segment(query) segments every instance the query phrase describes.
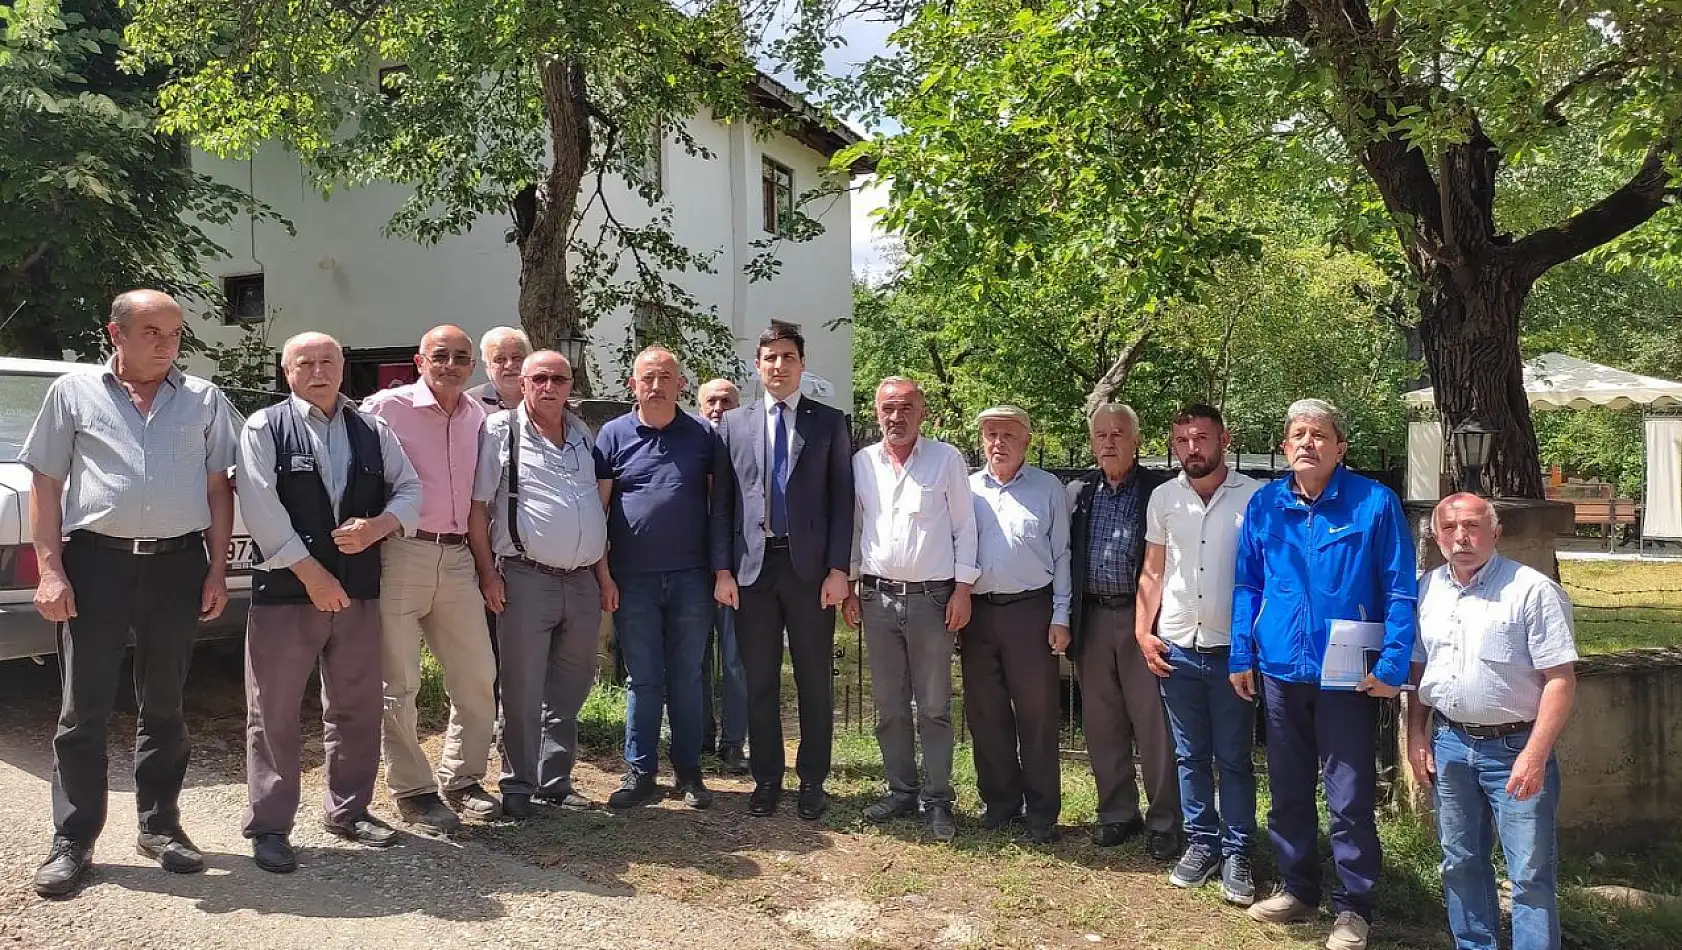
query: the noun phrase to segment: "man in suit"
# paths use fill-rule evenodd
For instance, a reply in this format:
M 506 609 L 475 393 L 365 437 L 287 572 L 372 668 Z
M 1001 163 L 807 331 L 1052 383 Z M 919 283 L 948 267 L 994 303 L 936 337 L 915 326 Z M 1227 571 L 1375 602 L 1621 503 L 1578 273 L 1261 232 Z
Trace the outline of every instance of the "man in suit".
M 758 340 L 755 363 L 765 390 L 763 397 L 725 414 L 718 426 L 720 459 L 714 465 L 711 543 L 717 602 L 737 609 L 737 646 L 748 680 L 750 766 L 756 785 L 749 802 L 752 815 L 769 816 L 776 811 L 785 767 L 779 696 L 785 627 L 795 678 L 801 735 L 796 764 L 800 784 L 798 812 L 809 821 L 821 817 L 828 802 L 824 787 L 832 759 L 834 610 L 847 598 L 853 527 L 853 482 L 850 433 L 843 413 L 800 396 L 805 341 L 795 326 L 774 321 Z
M 1147 665 L 1135 635 L 1135 599 L 1145 546 L 1145 517 L 1150 496 L 1166 479 L 1135 464 L 1141 436 L 1134 411 L 1124 404 L 1104 404 L 1089 419 L 1090 444 L 1099 469 L 1071 482 L 1072 647 L 1081 689 L 1083 725 L 1098 793 L 1097 828 L 1092 838 L 1099 847 L 1116 846 L 1148 830 L 1147 852 L 1157 860 L 1172 861 L 1179 855 L 1180 802 L 1174 749 L 1156 677 Z M 1143 766 L 1149 813 L 1141 816 L 1133 762 L 1135 743 Z

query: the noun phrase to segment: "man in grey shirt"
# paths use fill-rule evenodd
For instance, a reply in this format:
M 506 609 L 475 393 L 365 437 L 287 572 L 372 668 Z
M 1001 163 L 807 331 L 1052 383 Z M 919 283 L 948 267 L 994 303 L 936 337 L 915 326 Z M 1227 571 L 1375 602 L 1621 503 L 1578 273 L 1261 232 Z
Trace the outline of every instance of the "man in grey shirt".
M 1576 653 L 1571 606 L 1562 588 L 1539 572 L 1495 553 L 1501 527 L 1494 506 L 1486 499 L 1462 492 L 1440 501 L 1433 515 L 1434 535 L 1447 561 L 1421 580 L 1412 674 L 1419 691 L 1408 701 L 1408 755 L 1415 780 L 1435 793 L 1446 908 L 1457 948 L 1497 950 L 1502 916 L 1491 849 L 1498 835 L 1511 885 L 1512 950 L 1557 950 L 1562 942 L 1557 900 L 1556 819 L 1562 778 L 1552 750 L 1569 717 L 1574 702 Z
M 44 896 L 66 896 L 77 888 L 105 819 L 107 804 L 107 732 L 125 649 L 133 629 L 138 716 L 135 765 L 140 851 L 175 873 L 202 871 L 204 859 L 180 828 L 178 800 L 190 749 L 181 702 L 198 623 L 216 618 L 227 604 L 226 559 L 235 506 L 227 471 L 235 461 L 236 413 L 216 386 L 175 369 L 184 321 L 182 308 L 166 293 L 136 289 L 114 299 L 107 328 L 115 353 L 102 372 L 66 374 L 53 383 L 18 460 L 32 470 L 31 533 L 41 576 L 34 600 L 39 613 L 59 626 L 62 708 L 54 740 L 53 798 L 55 834 L 50 853 L 35 875 L 34 888 Z
M 499 784 L 504 816 L 519 819 L 533 815 L 533 798 L 577 809 L 591 804 L 571 786 L 571 773 L 577 751 L 577 717 L 593 681 L 606 566 L 607 519 L 594 474 L 593 441 L 583 421 L 566 409 L 574 374 L 564 355 L 544 349 L 528 356 L 521 368 L 522 402 L 513 409 L 492 415 L 482 428 L 469 517 L 469 538 L 486 604 L 498 616 L 499 670 L 502 694 L 502 772 Z
M 292 395 L 285 402 L 252 415 L 240 436 L 239 503 L 261 558 L 254 571 L 246 641 L 248 806 L 243 827 L 259 868 L 282 874 L 297 868 L 289 839 L 300 801 L 301 705 L 312 671 L 320 664 L 326 779 L 324 827 L 334 835 L 372 847 L 393 845 L 396 833 L 367 812 L 377 780 L 383 710 L 380 597 L 381 557 L 377 544 L 400 528 L 411 530 L 418 524 L 422 484 L 384 420 L 362 414 L 340 391 L 344 362 L 339 343 L 323 333 L 305 333 L 286 341 L 281 362 Z

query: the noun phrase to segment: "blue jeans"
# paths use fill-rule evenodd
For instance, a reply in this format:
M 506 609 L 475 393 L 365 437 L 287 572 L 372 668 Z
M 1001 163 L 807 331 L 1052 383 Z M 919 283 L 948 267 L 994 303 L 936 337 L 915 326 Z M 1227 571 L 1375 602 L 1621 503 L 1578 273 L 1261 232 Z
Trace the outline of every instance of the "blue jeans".
M 1557 764 L 1550 755 L 1542 790 L 1527 800 L 1516 801 L 1505 791 L 1514 762 L 1530 737 L 1529 729 L 1498 739 L 1474 740 L 1457 727 L 1436 716 L 1433 726 L 1433 745 L 1437 774 L 1435 796 L 1440 840 L 1443 853 L 1442 872 L 1449 922 L 1457 950 L 1497 950 L 1501 918 L 1497 882 L 1491 857 L 1495 836 L 1499 838 L 1512 886 L 1512 950 L 1557 950 L 1561 943 L 1557 896 L 1556 818 L 1561 782 Z
M 706 739 L 710 743 L 715 737 L 720 744 L 741 746 L 747 737 L 747 689 L 745 672 L 737 647 L 735 609 L 721 605 L 716 608 L 716 620 L 712 629 L 716 635 L 716 651 L 711 638 L 704 654 L 703 677 L 703 712 Z M 715 670 L 719 694 L 720 720 L 715 719 L 714 704 Z
M 1235 694 L 1228 679 L 1228 650 L 1202 653 L 1170 644 L 1171 675 L 1159 681 L 1175 746 L 1184 829 L 1190 844 L 1201 844 L 1228 856 L 1248 850 L 1256 831 L 1256 790 L 1252 759 L 1255 707 Z M 1219 773 L 1219 807 L 1217 811 L 1215 774 Z
M 669 716 L 671 741 L 668 755 L 675 770 L 685 772 L 699 769 L 702 732 L 702 667 L 709 631 L 714 617 L 713 578 L 706 569 L 626 573 L 615 578 L 620 591 L 620 607 L 615 615 L 616 635 L 627 671 L 628 689 L 624 759 L 635 773 L 652 775 L 658 772 L 658 748 L 663 707 Z

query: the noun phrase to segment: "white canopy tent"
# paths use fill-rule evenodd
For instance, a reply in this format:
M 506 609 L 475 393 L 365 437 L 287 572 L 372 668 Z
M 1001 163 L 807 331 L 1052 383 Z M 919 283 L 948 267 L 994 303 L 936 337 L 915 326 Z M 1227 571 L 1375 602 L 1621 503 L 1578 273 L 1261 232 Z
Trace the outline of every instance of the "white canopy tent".
M 1545 410 L 1601 406 L 1615 409 L 1682 410 L 1682 383 L 1640 375 L 1556 353 L 1546 353 L 1524 363 L 1523 382 L 1531 409 Z M 1646 495 L 1642 525 L 1644 539 L 1682 539 L 1682 415 L 1649 415 L 1646 420 Z M 1433 500 L 1440 496 L 1439 481 L 1445 462 L 1443 435 L 1439 421 L 1433 417 L 1409 422 L 1408 499 Z M 1428 388 L 1403 394 L 1404 404 L 1412 411 L 1434 414 L 1434 391 Z

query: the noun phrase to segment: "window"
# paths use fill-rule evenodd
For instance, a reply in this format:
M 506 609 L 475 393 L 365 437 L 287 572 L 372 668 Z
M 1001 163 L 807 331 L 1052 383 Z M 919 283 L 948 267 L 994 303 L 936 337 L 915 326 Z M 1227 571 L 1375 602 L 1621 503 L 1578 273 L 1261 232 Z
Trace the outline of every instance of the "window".
M 665 186 L 664 177 L 664 141 L 663 126 L 657 121 L 649 131 L 641 151 L 632 151 L 627 156 L 627 162 L 636 178 L 653 185 L 657 189 L 663 191 Z
M 226 304 L 223 323 L 230 326 L 263 321 L 267 316 L 264 276 L 261 272 L 253 274 L 228 276 L 222 279 L 222 289 Z
M 388 101 L 394 101 L 400 98 L 402 94 L 402 85 L 411 73 L 410 67 L 404 65 L 392 65 L 379 68 L 377 75 L 377 86 L 382 96 Z
M 793 170 L 765 156 L 762 160 L 762 181 L 763 227 L 766 232 L 782 236 L 789 232 L 794 202 Z

